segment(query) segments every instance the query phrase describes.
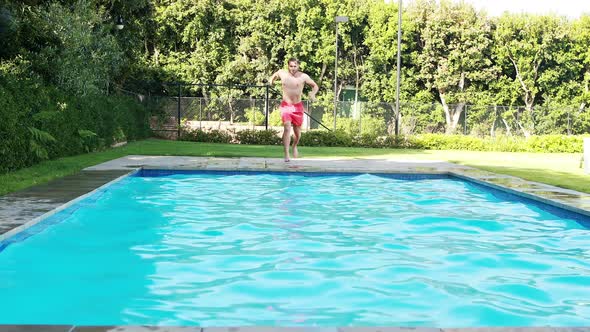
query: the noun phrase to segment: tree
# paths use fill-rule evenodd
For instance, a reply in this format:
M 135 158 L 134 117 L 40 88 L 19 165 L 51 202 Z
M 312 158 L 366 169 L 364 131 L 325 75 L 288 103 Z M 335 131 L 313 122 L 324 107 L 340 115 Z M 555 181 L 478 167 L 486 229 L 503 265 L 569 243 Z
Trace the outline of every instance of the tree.
M 453 3 L 446 1 L 441 1 L 439 5 L 432 1 L 419 1 L 416 6 L 417 16 L 423 20 L 419 36 L 420 51 L 415 60 L 420 69 L 419 76 L 425 82 L 426 87 L 435 91 L 444 111 L 447 125 L 446 132 L 451 133 L 455 131 L 466 105 L 476 101 L 480 92 L 485 89 L 485 83 L 494 78 L 494 68 L 490 57 L 491 37 L 491 26 L 487 21 L 479 17 L 472 6 L 462 3 Z
M 105 92 L 111 79 L 118 73 L 122 57 L 122 52 L 113 36 L 109 31 L 109 26 L 103 25 L 103 13 L 95 10 L 89 10 L 92 6 L 90 0 L 77 0 L 68 8 L 58 3 L 53 3 L 41 12 L 43 18 L 40 22 L 44 25 L 43 29 L 49 33 L 54 42 L 42 48 L 39 52 L 35 61 L 42 66 L 47 79 L 68 92 L 82 95 Z
M 514 116 L 516 123 L 525 136 L 530 136 L 534 132 L 533 109 L 539 98 L 544 94 L 543 88 L 547 89 L 560 83 L 559 76 L 556 72 L 560 68 L 550 66 L 560 62 L 555 59 L 562 53 L 560 44 L 566 39 L 564 19 L 553 16 L 517 15 L 506 14 L 498 19 L 494 35 L 494 58 L 508 79 L 501 79 L 510 83 L 504 88 L 519 92 L 518 96 L 524 104 L 524 110 L 516 110 Z M 501 94 L 505 96 L 514 94 L 506 91 Z
M 581 73 L 577 80 L 580 84 L 577 96 L 573 99 L 578 103 L 580 111 L 583 111 L 590 102 L 590 89 L 589 91 L 590 80 L 590 15 L 583 15 L 579 20 L 575 22 L 572 30 L 574 42 L 575 42 L 573 52 L 576 56 L 579 64 L 581 65 Z
M 204 0 L 200 1 L 188 0 L 175 1 L 167 0 L 160 0 L 155 3 L 155 21 L 158 27 L 156 34 L 156 40 L 152 60 L 157 66 L 161 66 L 166 72 L 166 79 L 170 81 L 182 81 L 192 83 L 214 83 L 220 70 L 235 52 L 235 42 L 233 37 L 235 33 L 235 25 L 232 19 L 231 11 L 234 7 L 231 2 L 212 0 Z
M 397 73 L 397 60 L 398 6 L 378 1 L 374 1 L 368 9 L 367 16 L 367 24 L 364 30 L 364 44 L 367 48 L 365 60 L 363 67 L 364 72 L 362 86 L 363 96 L 375 103 L 387 102 L 376 108 L 385 111 L 372 115 L 384 117 L 387 124 L 388 132 L 393 133 L 395 114 L 394 103 L 396 99 Z M 408 78 L 415 69 L 410 56 L 415 48 L 413 22 L 407 15 L 403 20 L 402 51 L 402 71 L 400 99 L 408 101 L 416 90 L 415 81 Z

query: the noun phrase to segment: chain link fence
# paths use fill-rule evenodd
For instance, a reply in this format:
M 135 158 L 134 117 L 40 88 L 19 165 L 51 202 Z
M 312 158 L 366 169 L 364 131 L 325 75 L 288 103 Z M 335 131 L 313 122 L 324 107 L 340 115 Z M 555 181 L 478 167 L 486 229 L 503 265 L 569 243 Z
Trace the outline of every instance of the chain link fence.
M 502 135 L 523 136 L 553 134 L 573 135 L 590 133 L 590 112 L 584 107 L 535 107 L 531 108 L 506 106 L 483 106 L 459 104 L 444 107 L 440 104 L 400 104 L 400 115 L 396 114 L 395 103 L 385 103 L 341 101 L 337 103 L 304 101 L 305 113 L 302 131 L 317 129 L 331 130 L 336 129 L 355 135 L 368 135 L 379 136 L 396 134 L 409 135 L 432 133 L 460 134 L 479 136 L 493 136 Z M 267 86 L 220 86 L 199 85 L 198 88 L 206 92 L 198 96 L 191 95 L 191 91 L 181 91 L 174 96 L 147 96 L 144 101 L 158 111 L 151 121 L 151 128 L 162 137 L 176 138 L 181 130 L 217 130 L 235 132 L 247 129 L 252 130 L 262 130 L 271 129 L 281 133 L 283 128 L 279 108 L 281 101 L 280 95 L 274 90 L 265 91 Z

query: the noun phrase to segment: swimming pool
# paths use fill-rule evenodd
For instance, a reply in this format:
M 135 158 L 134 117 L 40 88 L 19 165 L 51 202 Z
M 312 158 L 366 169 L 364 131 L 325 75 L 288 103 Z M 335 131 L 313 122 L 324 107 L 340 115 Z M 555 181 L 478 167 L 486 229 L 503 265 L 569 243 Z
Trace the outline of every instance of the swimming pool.
M 121 180 L 0 244 L 0 324 L 153 325 L 241 326 L 248 325 L 283 326 L 428 326 L 451 327 L 499 326 L 573 326 L 590 324 L 590 235 L 586 218 L 448 176 L 434 175 L 303 174 L 224 172 L 190 172 L 145 171 Z

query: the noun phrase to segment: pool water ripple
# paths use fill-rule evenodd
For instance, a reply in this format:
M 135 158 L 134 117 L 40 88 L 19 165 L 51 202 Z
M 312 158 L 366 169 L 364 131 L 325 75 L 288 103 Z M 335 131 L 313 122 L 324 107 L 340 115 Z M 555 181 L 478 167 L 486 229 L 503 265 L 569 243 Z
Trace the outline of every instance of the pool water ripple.
M 520 200 L 510 200 L 468 182 L 450 179 L 403 180 L 367 174 L 355 176 L 246 175 L 187 174 L 156 177 L 131 177 L 121 181 L 56 224 L 22 241 L 8 245 L 0 255 L 0 324 L 150 325 L 383 326 L 428 326 L 451 327 L 503 326 L 563 326 L 590 325 L 590 231 L 572 219 L 562 218 Z

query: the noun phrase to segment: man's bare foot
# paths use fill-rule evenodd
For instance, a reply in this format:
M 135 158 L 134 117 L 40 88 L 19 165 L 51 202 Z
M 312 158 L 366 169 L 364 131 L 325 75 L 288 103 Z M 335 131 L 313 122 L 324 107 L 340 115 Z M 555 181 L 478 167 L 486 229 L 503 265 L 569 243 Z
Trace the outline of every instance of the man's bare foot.
M 285 157 L 284 160 L 285 162 L 289 162 L 290 160 L 290 158 L 289 157 Z
M 293 149 L 293 156 L 294 158 L 298 158 L 298 151 L 296 146 L 294 146 Z

